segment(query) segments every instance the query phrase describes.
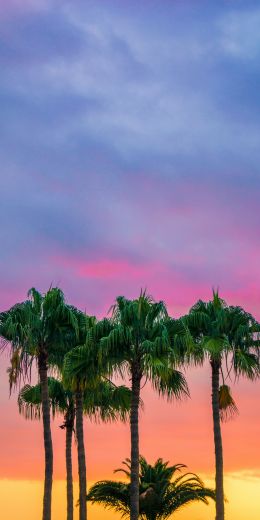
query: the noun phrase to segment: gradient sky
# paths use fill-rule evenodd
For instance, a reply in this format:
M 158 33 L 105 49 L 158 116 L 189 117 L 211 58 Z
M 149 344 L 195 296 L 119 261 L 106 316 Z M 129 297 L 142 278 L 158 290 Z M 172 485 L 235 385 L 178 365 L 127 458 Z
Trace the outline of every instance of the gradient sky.
M 260 161 L 260 6 L 258 1 L 140 0 L 83 0 L 0 0 L 0 133 L 1 199 L 0 308 L 4 309 L 23 299 L 31 285 L 45 292 L 51 284 L 62 287 L 69 302 L 99 316 L 104 315 L 118 293 L 134 298 L 144 286 L 157 299 L 164 299 L 172 315 L 184 314 L 198 298 L 209 299 L 213 285 L 229 303 L 241 305 L 260 319 L 259 165 Z M 213 468 L 209 370 L 205 369 L 188 372 L 193 400 L 180 406 L 159 402 L 148 387 L 144 390 L 145 410 L 141 419 L 141 450 L 152 460 L 159 456 L 187 465 L 211 479 Z M 30 424 L 18 416 L 15 395 L 9 402 L 6 371 L 8 360 L 1 358 L 0 400 L 2 420 L 0 428 L 0 491 L 6 518 L 13 520 L 18 514 L 9 498 L 15 485 L 25 503 L 32 494 L 30 487 L 42 478 L 42 441 L 40 424 Z M 260 435 L 259 397 L 260 385 L 242 382 L 233 389 L 241 413 L 237 419 L 223 427 L 226 468 L 230 491 L 229 520 L 242 520 L 260 475 L 259 439 Z M 111 476 L 112 471 L 129 452 L 128 426 L 87 426 L 88 466 L 90 480 Z M 63 443 L 58 421 L 54 427 L 55 458 L 55 478 L 64 478 Z M 57 517 L 62 520 L 64 500 L 56 498 Z M 260 504 L 253 503 L 250 520 L 260 517 Z M 239 481 L 245 500 L 236 511 Z M 93 512 L 91 520 L 99 519 L 99 512 Z

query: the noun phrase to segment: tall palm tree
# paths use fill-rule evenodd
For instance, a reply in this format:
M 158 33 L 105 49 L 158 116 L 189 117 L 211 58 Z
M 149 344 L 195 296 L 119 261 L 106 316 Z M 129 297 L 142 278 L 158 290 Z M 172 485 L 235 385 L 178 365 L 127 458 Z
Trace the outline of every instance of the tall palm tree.
M 101 337 L 109 332 L 112 327 L 109 320 L 103 320 L 99 322 L 93 320 L 87 334 L 87 338 L 85 344 L 72 349 L 64 358 L 63 373 L 64 384 L 68 386 L 75 393 L 76 407 L 76 432 L 78 447 L 79 492 L 79 516 L 80 520 L 86 520 L 87 515 L 86 504 L 86 469 L 83 426 L 83 415 L 84 409 L 89 413 L 103 420 L 107 418 L 111 420 L 119 415 L 122 420 L 126 420 L 131 395 L 130 390 L 123 386 L 117 388 L 111 381 L 104 379 L 105 367 L 99 359 L 98 345 Z M 100 394 L 99 388 L 104 389 Z M 86 409 L 86 401 L 88 404 L 88 409 Z M 98 399 L 102 400 L 98 404 Z M 95 403 L 93 401 L 95 395 Z
M 166 324 L 167 318 L 167 311 L 163 302 L 154 302 L 152 298 L 142 291 L 138 299 L 130 300 L 123 297 L 118 297 L 115 304 L 112 308 L 112 329 L 108 335 L 100 340 L 99 357 L 105 360 L 110 369 L 111 373 L 118 373 L 122 376 L 126 374 L 130 376 L 132 393 L 130 419 L 131 441 L 131 474 L 130 497 L 130 520 L 138 520 L 139 512 L 139 416 L 140 396 L 142 380 L 150 380 L 154 388 L 161 394 L 165 394 L 169 397 L 180 398 L 188 393 L 187 383 L 181 372 L 175 369 L 171 362 L 172 350 Z
M 48 387 L 50 406 L 53 418 L 57 414 L 62 414 L 64 418 L 61 428 L 66 430 L 66 471 L 67 493 L 67 520 L 73 520 L 73 486 L 72 463 L 72 440 L 74 427 L 75 411 L 74 400 L 72 392 L 64 389 L 62 382 L 52 377 L 48 377 Z M 19 412 L 24 415 L 26 419 L 40 419 L 42 414 L 42 408 L 41 389 L 40 384 L 33 386 L 26 384 L 20 391 L 18 397 Z
M 196 474 L 191 473 L 177 474 L 186 466 L 182 464 L 177 464 L 170 467 L 168 462 L 158 459 L 153 466 L 147 463 L 146 458 L 140 457 L 139 486 L 139 518 L 143 520 L 165 520 L 178 511 L 184 506 L 190 503 L 199 501 L 208 504 L 208 498 L 215 499 L 215 492 L 211 489 L 207 488 Z M 107 480 L 95 483 L 88 492 L 87 499 L 93 503 L 104 505 L 105 508 L 113 509 L 117 512 L 121 513 L 122 517 L 129 517 L 130 513 L 130 483 Z M 131 473 L 131 462 L 127 458 L 123 463 L 126 468 L 117 470 L 115 472 L 122 471 L 130 481 Z
M 85 498 L 87 485 L 86 476 L 86 461 L 84 441 L 84 434 L 83 421 L 84 407 L 83 403 L 84 397 L 84 392 L 79 378 L 76 376 L 72 378 L 67 370 L 68 362 L 67 356 L 74 356 L 74 352 L 78 349 L 77 345 L 85 343 L 87 332 L 92 329 L 92 328 L 96 322 L 95 316 L 87 317 L 87 322 L 79 315 L 76 313 L 79 318 L 79 341 L 73 345 L 73 347 L 63 360 L 62 371 L 65 366 L 64 375 L 64 382 L 65 386 L 71 389 L 75 396 L 76 433 L 77 445 L 78 466 L 79 486 L 79 520 L 86 520 L 87 517 L 86 502 Z
M 219 296 L 217 292 L 213 292 L 213 299 L 208 302 L 198 301 L 191 309 L 188 315 L 184 318 L 194 339 L 194 348 L 188 353 L 196 362 L 201 363 L 208 359 L 211 367 L 212 391 L 212 408 L 215 452 L 216 482 L 216 520 L 224 520 L 223 456 L 221 428 L 221 416 L 228 409 L 236 411 L 235 404 L 230 394 L 229 387 L 225 385 L 224 370 L 226 369 L 228 377 L 234 371 L 236 377 L 244 376 L 252 380 L 259 375 L 259 359 L 256 350 L 258 345 L 259 325 L 251 315 L 239 307 L 229 306 Z M 223 385 L 220 387 L 220 376 L 223 376 Z
M 125 420 L 130 408 L 130 390 L 124 386 L 117 386 L 107 381 L 102 381 L 94 388 L 92 393 L 85 391 L 83 397 L 83 409 L 85 414 L 89 417 L 95 420 L 100 420 L 103 422 L 121 420 Z M 69 390 L 64 389 L 62 382 L 52 377 L 48 377 L 48 383 L 50 406 L 53 418 L 57 413 L 64 415 L 64 421 L 60 428 L 66 429 L 66 466 L 67 488 L 67 520 L 73 520 L 73 485 L 72 462 L 72 438 L 74 429 L 75 415 L 75 401 L 73 393 Z M 26 419 L 40 419 L 42 412 L 41 389 L 39 384 L 33 386 L 26 384 L 19 393 L 18 400 L 19 409 L 20 413 L 24 415 Z
M 86 520 L 87 516 L 86 501 L 85 499 L 87 486 L 86 473 L 86 459 L 84 441 L 83 412 L 83 399 L 84 389 L 91 386 L 92 391 L 96 383 L 97 379 L 97 356 L 95 348 L 87 349 L 87 361 L 88 365 L 87 376 L 87 383 L 85 373 L 83 378 L 81 369 L 80 354 L 85 347 L 75 345 L 67 355 L 65 356 L 63 366 L 63 377 L 64 385 L 72 390 L 75 396 L 76 416 L 76 433 L 78 452 L 78 465 L 79 487 L 79 520 Z M 91 317 L 88 322 L 88 334 L 90 334 L 96 323 L 95 317 Z M 86 338 L 84 335 L 78 343 L 79 345 L 85 344 Z M 86 357 L 84 356 L 84 362 Z
M 36 289 L 32 288 L 28 293 L 28 300 L 15 305 L 8 310 L 0 314 L 0 335 L 6 342 L 10 343 L 13 354 L 11 360 L 13 365 L 10 374 L 11 383 L 22 375 L 30 377 L 30 370 L 34 359 L 36 360 L 41 388 L 42 414 L 44 437 L 45 461 L 45 472 L 43 506 L 43 520 L 51 520 L 51 507 L 53 464 L 53 452 L 50 422 L 50 413 L 48 389 L 48 368 L 51 357 L 59 355 L 63 356 L 68 349 L 72 335 L 77 337 L 78 325 L 71 307 L 66 304 L 63 292 L 58 288 L 51 288 L 43 296 Z

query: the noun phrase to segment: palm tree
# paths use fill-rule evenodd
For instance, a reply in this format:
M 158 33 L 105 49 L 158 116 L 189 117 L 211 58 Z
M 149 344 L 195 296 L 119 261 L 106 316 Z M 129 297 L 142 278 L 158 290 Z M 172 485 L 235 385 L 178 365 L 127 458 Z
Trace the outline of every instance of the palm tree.
M 89 417 L 95 420 L 100 420 L 103 422 L 121 420 L 125 420 L 130 408 L 130 390 L 124 386 L 117 386 L 107 381 L 101 381 L 92 393 L 85 391 L 83 397 L 83 405 L 84 413 Z M 72 438 L 74 429 L 75 415 L 75 401 L 73 393 L 69 390 L 64 389 L 62 382 L 52 377 L 48 378 L 49 399 L 53 418 L 57 413 L 64 415 L 64 422 L 60 427 L 66 430 L 66 466 L 67 488 L 67 520 L 73 520 L 73 485 L 72 462 Z M 19 393 L 18 400 L 19 409 L 20 413 L 24 415 L 26 419 L 40 419 L 42 411 L 41 390 L 40 384 L 33 386 L 26 384 Z
M 85 344 L 72 349 L 64 358 L 63 373 L 64 384 L 70 388 L 75 393 L 76 409 L 76 431 L 78 450 L 79 490 L 79 516 L 80 520 L 86 520 L 87 513 L 86 506 L 86 469 L 83 426 L 83 414 L 84 410 L 90 415 L 103 420 L 114 420 L 119 417 L 125 421 L 129 410 L 131 393 L 124 385 L 118 387 L 104 377 L 105 366 L 99 361 L 99 354 L 97 346 L 101 337 L 112 329 L 109 320 L 103 320 L 99 322 L 93 319 L 88 331 Z
M 86 476 L 86 461 L 84 441 L 83 414 L 83 400 L 84 386 L 80 371 L 81 367 L 78 361 L 79 354 L 83 347 L 74 345 L 70 352 L 65 356 L 63 366 L 63 377 L 64 385 L 72 390 L 75 396 L 76 416 L 76 429 L 78 464 L 79 488 L 79 520 L 86 520 L 87 517 L 86 502 L 85 498 L 87 485 Z M 95 350 L 93 349 L 88 357 L 89 368 L 87 385 L 89 386 L 89 382 L 96 383 L 97 361 L 95 357 Z M 91 331 L 96 322 L 95 316 L 88 320 L 88 330 Z M 85 344 L 86 337 L 83 336 L 78 344 Z
M 72 440 L 74 428 L 75 410 L 73 394 L 69 390 L 65 390 L 62 382 L 52 377 L 48 377 L 48 387 L 50 406 L 53 418 L 57 413 L 64 415 L 64 421 L 61 428 L 66 430 L 66 470 L 67 492 L 67 520 L 73 520 L 73 486 L 72 463 Z M 20 391 L 18 397 L 19 412 L 24 415 L 26 419 L 41 419 L 42 409 L 41 389 L 40 384 L 33 386 L 26 384 Z
M 233 370 L 237 378 L 242 375 L 252 380 L 259 375 L 259 361 L 256 349 L 258 345 L 259 324 L 251 315 L 239 307 L 229 306 L 220 298 L 217 292 L 213 292 L 213 299 L 208 302 L 198 301 L 191 309 L 185 320 L 195 342 L 194 348 L 188 352 L 188 357 L 199 363 L 203 363 L 205 359 L 209 360 L 211 366 L 212 382 L 212 408 L 215 451 L 216 483 L 216 520 L 224 520 L 223 460 L 222 438 L 221 431 L 221 416 L 224 417 L 228 410 L 236 412 L 236 407 L 230 392 L 230 388 L 225 384 L 224 369 L 226 368 L 228 378 Z M 223 379 L 223 385 L 220 387 L 220 378 L 221 374 Z
M 140 457 L 139 488 L 139 517 L 143 520 L 165 520 L 187 504 L 198 501 L 208 504 L 208 498 L 215 499 L 215 492 L 208 488 L 206 488 L 201 480 L 196 474 L 190 473 L 185 473 L 181 475 L 176 475 L 186 466 L 182 464 L 177 464 L 169 467 L 168 463 L 159 458 L 153 466 L 147 463 L 145 457 Z M 117 512 L 121 513 L 122 517 L 129 517 L 130 513 L 130 483 L 107 480 L 95 483 L 91 488 L 87 496 L 87 500 L 102 505 L 107 508 L 113 509 Z M 126 468 L 117 470 L 123 472 L 129 481 L 131 477 L 131 462 L 127 458 L 123 463 Z
M 165 394 L 169 397 L 180 398 L 188 393 L 188 388 L 184 376 L 171 365 L 172 350 L 166 324 L 167 318 L 167 311 L 163 302 L 155 302 L 143 291 L 137 299 L 129 300 L 123 297 L 118 297 L 115 304 L 112 308 L 112 329 L 108 335 L 100 339 L 100 358 L 107 363 L 111 373 L 119 373 L 123 377 L 126 373 L 130 376 L 132 393 L 130 419 L 131 441 L 131 473 L 130 496 L 130 520 L 138 520 L 139 512 L 139 414 L 141 383 L 143 379 L 151 381 L 154 388 L 161 394 Z
M 84 441 L 83 415 L 84 411 L 83 402 L 84 397 L 82 385 L 80 383 L 80 379 L 76 376 L 72 378 L 67 370 L 68 362 L 67 356 L 72 356 L 72 358 L 79 347 L 75 345 L 85 343 L 87 331 L 90 330 L 96 322 L 96 317 L 87 317 L 87 330 L 85 328 L 84 319 L 82 324 L 83 332 L 80 336 L 78 343 L 73 345 L 74 348 L 66 355 L 63 361 L 63 369 L 65 366 L 64 375 L 64 382 L 65 386 L 71 389 L 75 396 L 76 433 L 77 445 L 78 465 L 79 487 L 79 520 L 86 520 L 87 516 L 86 505 L 86 500 L 85 500 L 87 484 L 86 477 L 86 461 Z M 79 328 L 81 332 L 81 326 Z
M 42 414 L 44 437 L 45 461 L 45 473 L 43 507 L 43 520 L 51 520 L 51 508 L 53 461 L 53 452 L 50 422 L 50 413 L 48 389 L 48 368 L 51 358 L 58 355 L 63 357 L 68 348 L 72 336 L 77 336 L 78 324 L 71 307 L 65 303 L 63 292 L 58 288 L 50 288 L 45 295 L 41 295 L 36 289 L 32 288 L 28 293 L 28 300 L 15 305 L 8 310 L 0 314 L 0 336 L 7 342 L 11 344 L 12 354 L 12 365 L 9 377 L 11 384 L 22 376 L 29 377 L 33 360 L 36 360 L 41 388 Z

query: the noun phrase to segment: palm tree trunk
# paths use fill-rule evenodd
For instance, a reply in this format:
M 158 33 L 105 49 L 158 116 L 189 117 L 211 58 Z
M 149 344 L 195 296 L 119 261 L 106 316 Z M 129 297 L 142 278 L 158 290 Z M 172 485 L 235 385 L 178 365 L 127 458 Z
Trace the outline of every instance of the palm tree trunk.
M 214 433 L 215 455 L 215 467 L 216 473 L 215 477 L 216 487 L 216 520 L 224 520 L 224 501 L 223 478 L 223 455 L 222 442 L 220 421 L 219 404 L 219 383 L 220 361 L 211 359 L 212 377 L 212 401 L 213 421 Z
M 133 362 L 132 369 L 132 387 L 131 406 L 130 415 L 131 437 L 131 472 L 130 495 L 130 520 L 138 520 L 139 514 L 139 423 L 138 418 L 139 412 L 140 390 L 141 373 L 140 366 L 136 363 L 135 365 Z
M 83 398 L 82 393 L 79 389 L 76 393 L 76 430 L 78 453 L 78 464 L 79 486 L 79 520 L 86 520 L 87 516 L 86 505 L 86 493 L 87 495 L 86 486 L 86 473 L 85 450 L 84 446 L 83 423 Z
M 38 368 L 41 387 L 42 412 L 43 422 L 44 441 L 45 459 L 45 477 L 44 486 L 43 511 L 42 520 L 51 520 L 51 510 L 52 488 L 53 466 L 53 452 L 51 432 L 50 421 L 50 409 L 48 387 L 48 378 L 47 373 L 48 369 L 47 362 L 47 356 L 44 351 L 39 357 L 39 363 Z
M 72 441 L 74 421 L 74 404 L 72 410 L 68 410 L 68 414 L 66 414 L 65 422 L 66 428 L 66 464 L 67 486 L 67 520 L 73 520 L 73 485 L 72 462 Z

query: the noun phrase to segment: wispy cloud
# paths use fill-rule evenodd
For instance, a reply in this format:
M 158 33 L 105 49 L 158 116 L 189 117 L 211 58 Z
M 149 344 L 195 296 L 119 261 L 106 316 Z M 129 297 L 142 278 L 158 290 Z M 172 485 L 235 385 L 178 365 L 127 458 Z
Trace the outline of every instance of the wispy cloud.
M 2 201 L 0 210 L 3 250 L 0 262 L 6 278 L 1 287 L 4 295 L 8 285 L 21 288 L 38 283 L 43 288 L 54 280 L 62 281 L 65 291 L 82 302 L 84 292 L 88 289 L 89 304 L 103 308 L 102 298 L 114 298 L 116 291 L 129 290 L 132 275 L 139 287 L 141 281 L 157 294 L 160 285 L 163 298 L 168 298 L 167 279 L 176 284 L 174 292 L 182 307 L 188 308 L 197 294 L 197 287 L 210 293 L 212 285 L 219 285 L 229 298 L 258 313 L 259 254 L 258 233 L 260 216 L 257 196 L 259 189 L 259 93 L 256 87 L 259 79 L 257 22 L 260 10 L 256 2 L 220 2 L 216 5 L 199 2 L 166 2 L 164 6 L 155 2 L 111 2 L 36 2 L 25 2 L 23 11 L 19 1 L 8 3 L 5 17 L 0 20 L 2 44 L 0 51 L 2 72 L 0 88 L 1 116 L 0 128 L 1 142 Z M 95 265 L 96 269 L 88 267 L 83 278 L 81 266 Z M 63 264 L 69 258 L 72 269 Z M 111 283 L 103 287 L 108 277 Z M 63 259 L 58 266 L 57 258 Z

